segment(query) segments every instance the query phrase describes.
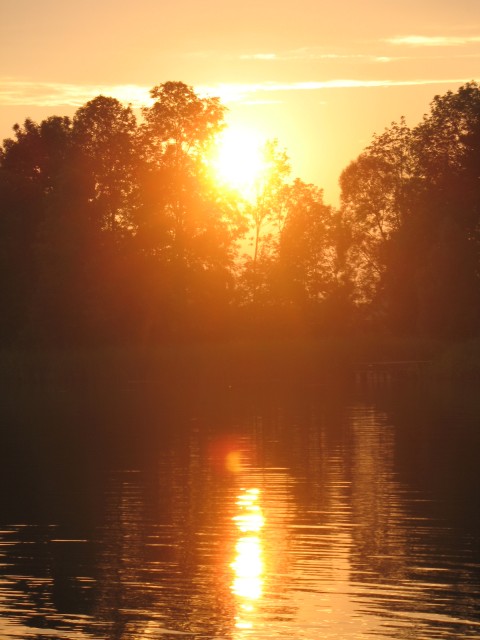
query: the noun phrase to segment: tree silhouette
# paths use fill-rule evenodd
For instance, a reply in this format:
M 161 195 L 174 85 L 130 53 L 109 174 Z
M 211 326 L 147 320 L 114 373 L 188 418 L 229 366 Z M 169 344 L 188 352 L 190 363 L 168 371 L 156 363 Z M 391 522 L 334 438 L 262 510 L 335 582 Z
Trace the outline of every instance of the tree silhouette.
M 212 179 L 207 158 L 214 138 L 224 127 L 224 106 L 215 98 L 200 97 L 183 82 L 167 82 L 151 89 L 152 104 L 142 110 L 143 119 L 138 125 L 131 108 L 110 97 L 98 96 L 78 109 L 72 118 L 56 116 L 17 125 L 0 150 L 0 294 L 4 305 L 0 325 L 0 342 L 61 346 L 141 342 L 225 336 L 248 331 L 263 335 L 347 330 L 360 321 L 397 333 L 421 332 L 449 339 L 479 334 L 480 317 L 480 87 L 474 82 L 435 98 L 419 125 L 409 128 L 403 119 L 387 128 L 341 174 L 342 200 L 338 211 L 324 203 L 321 189 L 290 177 L 290 159 L 275 140 L 266 144 L 264 168 L 251 201 L 223 188 Z M 252 240 L 251 254 L 242 257 L 247 230 Z
M 162 306 L 167 308 L 170 316 L 170 329 L 176 333 L 191 332 L 196 327 L 200 329 L 208 309 L 214 301 L 222 306 L 227 305 L 235 236 L 238 230 L 232 222 L 231 209 L 228 204 L 213 187 L 209 179 L 204 156 L 213 138 L 223 127 L 224 108 L 216 98 L 199 98 L 191 88 L 180 82 L 168 82 L 152 89 L 153 106 L 143 109 L 144 122 L 139 135 L 143 167 L 141 179 L 141 204 L 137 219 L 138 231 L 137 240 L 147 260 L 157 271 L 157 291 L 163 291 L 163 299 L 150 299 L 146 316 L 150 325 Z
M 98 96 L 77 110 L 73 119 L 73 141 L 85 171 L 91 175 L 93 187 L 91 196 L 101 228 L 110 231 L 118 240 L 119 232 L 127 233 L 132 223 L 132 211 L 134 207 L 136 159 L 135 155 L 136 119 L 130 107 L 125 107 L 117 100 L 110 97 Z
M 371 314 L 397 331 L 421 331 L 448 337 L 471 335 L 478 332 L 480 283 L 479 221 L 480 89 L 476 83 L 468 83 L 457 91 L 435 97 L 428 112 L 420 124 L 410 130 L 403 121 L 395 123 L 380 136 L 376 136 L 370 146 L 341 174 L 342 213 L 351 230 L 351 242 L 348 254 L 357 297 L 369 306 Z M 454 313 L 446 313 L 447 308 L 455 309 Z

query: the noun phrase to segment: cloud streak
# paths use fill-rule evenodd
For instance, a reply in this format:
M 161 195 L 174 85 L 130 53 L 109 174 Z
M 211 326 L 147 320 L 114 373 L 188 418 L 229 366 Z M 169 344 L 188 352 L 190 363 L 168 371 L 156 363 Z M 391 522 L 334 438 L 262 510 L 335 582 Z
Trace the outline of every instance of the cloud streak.
M 244 101 L 248 96 L 273 93 L 316 91 L 328 89 L 343 89 L 368 88 L 422 86 L 446 84 L 464 84 L 473 78 L 456 78 L 454 79 L 433 79 L 399 80 L 380 79 L 376 80 L 342 79 L 337 79 L 322 81 L 316 81 L 281 83 L 270 82 L 246 84 L 220 84 L 209 87 L 199 85 L 196 89 L 202 95 L 218 96 L 224 103 Z
M 138 85 L 80 85 L 59 83 L 23 81 L 3 77 L 0 81 L 0 106 L 65 107 L 78 107 L 100 94 L 114 97 L 124 103 L 130 103 L 135 108 L 150 104 L 149 88 Z M 473 78 L 425 79 L 401 80 L 379 79 L 369 80 L 340 78 L 329 80 L 317 80 L 302 82 L 221 83 L 207 86 L 198 85 L 194 88 L 200 96 L 217 96 L 225 103 L 241 102 L 253 104 L 279 102 L 278 98 L 271 94 L 279 94 L 287 92 L 309 92 L 330 89 L 344 89 L 417 86 L 449 84 L 461 85 Z
M 299 61 L 303 62 L 308 61 L 344 61 L 361 62 L 382 63 L 389 62 L 395 59 L 390 56 L 348 52 L 346 53 L 329 52 L 317 47 L 303 47 L 284 51 L 261 51 L 241 53 L 232 53 L 213 51 L 198 51 L 185 54 L 185 57 L 197 59 L 222 58 L 226 60 L 238 60 L 248 62 L 284 62 Z
M 65 83 L 39 82 L 26 81 L 9 78 L 0 78 L 0 106 L 15 106 L 28 105 L 40 107 L 55 107 L 62 106 L 77 107 L 99 95 L 106 95 L 117 98 L 120 102 L 131 103 L 135 108 L 150 103 L 149 88 L 136 85 L 80 85 Z
M 408 35 L 386 39 L 385 42 L 394 45 L 404 45 L 414 47 L 454 47 L 480 43 L 480 36 L 461 37 L 455 36 L 434 36 Z

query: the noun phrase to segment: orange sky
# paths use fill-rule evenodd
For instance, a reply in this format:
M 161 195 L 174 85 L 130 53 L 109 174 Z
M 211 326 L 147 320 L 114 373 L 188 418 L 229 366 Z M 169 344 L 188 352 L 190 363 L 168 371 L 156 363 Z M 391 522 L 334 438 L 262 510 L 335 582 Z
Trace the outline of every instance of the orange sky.
M 75 108 L 101 92 L 137 105 L 147 100 L 149 88 L 168 80 L 181 80 L 201 91 L 222 97 L 229 109 L 228 120 L 259 128 L 267 138 L 277 137 L 292 159 L 294 174 L 325 189 L 326 200 L 335 204 L 338 194 L 337 180 L 342 169 L 368 144 L 374 132 L 380 132 L 392 121 L 404 114 L 413 126 L 427 110 L 432 97 L 473 79 L 479 79 L 480 39 L 480 0 L 405 0 L 395 3 L 390 0 L 295 0 L 242 0 L 142 0 L 124 5 L 116 0 L 85 0 L 81 3 L 55 0 L 4 0 L 0 9 L 0 137 L 8 136 L 12 125 L 28 116 L 38 119 L 54 114 L 72 114 Z

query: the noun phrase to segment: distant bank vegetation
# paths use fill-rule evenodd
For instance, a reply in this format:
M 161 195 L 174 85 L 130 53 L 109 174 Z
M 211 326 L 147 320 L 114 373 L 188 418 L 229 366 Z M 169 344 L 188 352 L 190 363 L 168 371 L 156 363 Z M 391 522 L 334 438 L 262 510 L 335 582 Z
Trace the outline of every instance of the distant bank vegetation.
M 167 82 L 152 89 L 152 102 L 138 122 L 131 108 L 110 97 L 99 96 L 78 109 L 72 119 L 55 115 L 39 123 L 28 120 L 13 127 L 13 137 L 4 141 L 0 156 L 0 347 L 26 349 L 147 347 L 185 341 L 223 342 L 231 340 L 342 339 L 363 333 L 464 342 L 480 335 L 480 86 L 472 82 L 433 100 L 421 123 L 411 129 L 402 118 L 388 127 L 342 172 L 340 208 L 325 205 L 321 188 L 291 177 L 287 155 L 274 140 L 266 145 L 265 156 L 269 168 L 250 199 L 219 185 L 210 172 L 208 159 L 213 139 L 222 128 L 225 109 L 217 99 L 200 97 L 182 82 Z
M 350 388 L 352 384 L 388 384 L 392 382 L 425 383 L 478 381 L 480 377 L 480 339 L 456 343 L 427 339 L 397 338 L 374 335 L 355 334 L 349 336 L 321 338 L 301 338 L 254 339 L 172 342 L 146 346 L 104 346 L 73 348 L 4 348 L 0 350 L 0 386 L 4 389 L 48 389 L 65 392 L 71 390 L 100 391 L 107 388 L 127 390 L 201 388 L 213 384 L 224 390 L 253 385 L 259 388 L 271 383 L 299 385 L 303 388 Z

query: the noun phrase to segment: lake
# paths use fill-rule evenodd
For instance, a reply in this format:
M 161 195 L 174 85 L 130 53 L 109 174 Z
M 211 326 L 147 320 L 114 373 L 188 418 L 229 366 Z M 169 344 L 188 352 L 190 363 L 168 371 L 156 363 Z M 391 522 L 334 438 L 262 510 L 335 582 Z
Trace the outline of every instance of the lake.
M 393 383 L 374 387 L 294 384 L 210 385 L 200 382 L 168 387 L 152 384 L 133 384 L 117 389 L 39 389 L 5 392 L 1 408 L 0 493 L 0 637 L 15 639 L 121 640 L 162 639 L 334 639 L 350 640 L 480 638 L 480 402 L 477 385 L 459 387 Z

